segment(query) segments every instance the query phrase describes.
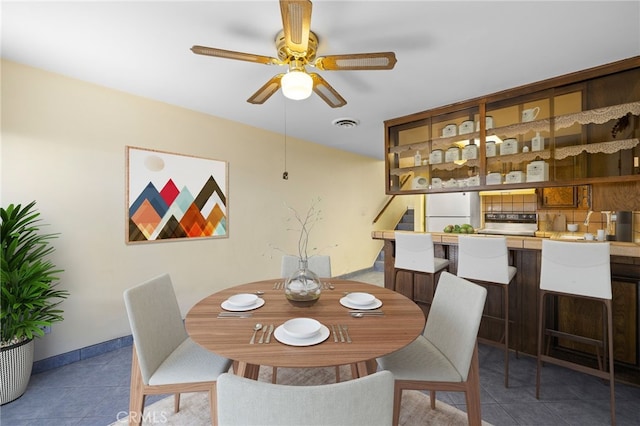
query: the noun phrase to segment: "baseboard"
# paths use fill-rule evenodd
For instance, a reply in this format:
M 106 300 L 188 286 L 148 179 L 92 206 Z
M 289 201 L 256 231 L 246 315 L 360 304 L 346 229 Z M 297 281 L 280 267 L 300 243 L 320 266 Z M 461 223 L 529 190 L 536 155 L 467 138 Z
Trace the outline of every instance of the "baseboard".
M 118 338 L 75 350 L 34 362 L 32 370 L 32 374 L 40 373 L 45 371 L 104 354 L 105 353 L 125 347 L 132 346 L 133 342 L 132 335 L 122 337 Z
M 133 342 L 132 335 L 121 337 L 65 353 L 34 362 L 32 372 L 32 374 L 40 373 L 45 371 L 104 354 L 111 351 L 126 347 L 132 346 Z M 363 269 L 335 277 L 341 279 L 349 279 L 357 275 L 374 271 L 373 267 Z
M 349 279 L 355 276 L 371 272 L 376 272 L 373 266 L 371 267 L 370 267 L 352 272 L 335 277 L 335 278 L 340 279 Z

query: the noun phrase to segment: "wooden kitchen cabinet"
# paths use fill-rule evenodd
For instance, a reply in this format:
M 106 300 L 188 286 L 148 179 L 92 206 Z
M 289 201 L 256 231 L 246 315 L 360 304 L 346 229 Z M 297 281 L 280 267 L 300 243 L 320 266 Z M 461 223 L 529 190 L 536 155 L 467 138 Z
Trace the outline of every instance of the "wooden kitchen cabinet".
M 558 187 L 540 188 L 538 192 L 538 207 L 544 209 L 567 208 L 576 208 L 578 200 L 577 197 L 577 187 L 570 186 L 572 187 Z
M 636 253 L 635 257 L 612 255 L 611 259 L 615 376 L 620 380 L 640 386 L 640 259 Z M 510 344 L 512 349 L 533 356 L 537 355 L 538 296 L 541 262 L 541 252 L 539 248 L 509 248 L 510 263 L 518 269 L 510 294 Z M 547 324 L 552 324 L 562 331 L 586 333 L 595 338 L 601 336 L 602 330 L 593 319 L 602 317 L 602 305 L 588 300 L 558 296 L 549 298 L 545 312 Z M 394 270 L 395 240 L 384 238 L 385 286 L 414 300 L 427 315 L 431 289 L 423 279 L 414 284 L 410 274 L 398 273 L 397 279 Z M 581 345 L 573 341 L 553 338 L 549 349 L 558 357 L 592 366 L 598 365 L 593 346 Z M 438 256 L 450 259 L 450 272 L 456 275 L 458 255 L 457 238 L 445 236 L 433 240 Z M 483 321 L 478 336 L 489 339 L 499 338 L 502 332 L 502 323 Z M 490 290 L 487 295 L 487 306 L 497 308 L 501 305 L 501 293 Z M 523 242 L 533 243 L 536 239 L 521 237 Z M 513 237 L 512 244 L 520 246 Z
M 638 328 L 637 324 L 638 316 L 638 284 L 613 278 L 612 282 L 614 359 L 625 364 L 636 365 L 638 361 L 637 345 L 638 341 Z M 559 330 L 571 334 L 575 334 L 595 339 L 602 339 L 603 330 L 601 326 L 603 314 L 602 304 L 591 300 L 563 297 L 558 297 L 557 306 L 557 321 Z M 579 351 L 595 357 L 595 347 L 567 339 L 558 338 L 556 344 L 558 350 Z M 601 321 L 593 321 L 594 317 Z
M 588 209 L 591 204 L 591 185 L 582 185 L 580 186 L 554 187 L 543 187 L 536 190 L 538 202 L 537 204 L 539 209 L 549 210 L 550 209 Z
M 387 194 L 419 193 L 563 186 L 579 184 L 640 181 L 640 56 L 626 60 L 411 115 L 385 121 L 386 172 L 387 176 L 386 190 Z

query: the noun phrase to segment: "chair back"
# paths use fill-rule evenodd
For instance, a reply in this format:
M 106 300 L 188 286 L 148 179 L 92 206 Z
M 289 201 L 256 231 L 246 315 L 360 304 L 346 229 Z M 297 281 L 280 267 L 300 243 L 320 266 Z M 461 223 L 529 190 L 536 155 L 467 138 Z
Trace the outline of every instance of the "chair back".
M 217 396 L 218 422 L 219 426 L 240 425 L 324 425 L 392 425 L 394 390 L 394 377 L 389 371 L 381 371 L 367 376 L 339 383 L 311 386 L 292 386 L 267 383 L 240 377 L 230 373 L 221 374 L 217 381 Z
M 395 232 L 395 260 L 394 267 L 397 269 L 402 269 L 430 273 L 435 273 L 434 246 L 431 234 L 427 233 L 419 233 Z
M 164 274 L 127 290 L 124 293 L 124 300 L 129 321 L 144 383 L 149 385 L 149 379 L 161 364 L 188 336 L 184 327 L 178 303 L 169 275 Z
M 508 257 L 508 249 L 505 237 L 463 236 L 458 236 L 458 262 L 457 275 L 464 278 L 504 284 L 509 284 L 512 277 L 509 270 Z
M 308 258 L 308 268 L 320 278 L 328 278 L 332 277 L 331 268 L 330 256 L 326 255 L 315 255 Z M 289 278 L 293 273 L 299 269 L 300 265 L 300 257 L 289 255 L 283 255 L 281 263 L 281 278 Z
M 465 381 L 468 375 L 484 307 L 487 291 L 484 287 L 470 282 L 445 271 L 440 276 L 433 302 L 430 309 L 423 336 L 438 348 L 454 366 Z
M 544 239 L 542 243 L 542 258 L 540 284 L 540 289 L 576 295 L 606 299 L 612 299 L 610 264 L 610 243 L 598 243 L 567 242 L 548 240 Z

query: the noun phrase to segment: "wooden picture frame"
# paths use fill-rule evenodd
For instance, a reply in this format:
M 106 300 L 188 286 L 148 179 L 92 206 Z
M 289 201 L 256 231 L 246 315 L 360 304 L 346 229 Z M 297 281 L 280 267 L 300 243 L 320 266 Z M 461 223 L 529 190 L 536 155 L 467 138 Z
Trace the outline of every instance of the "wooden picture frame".
M 127 244 L 211 238 L 228 238 L 228 163 L 224 161 L 128 146 L 126 150 L 126 240 Z

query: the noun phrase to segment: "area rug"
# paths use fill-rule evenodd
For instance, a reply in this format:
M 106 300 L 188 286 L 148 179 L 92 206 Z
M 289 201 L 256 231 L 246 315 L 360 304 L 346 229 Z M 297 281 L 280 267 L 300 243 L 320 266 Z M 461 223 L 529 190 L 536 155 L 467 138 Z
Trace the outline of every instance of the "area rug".
M 186 393 L 181 395 L 180 411 L 175 414 L 173 408 L 174 400 L 173 395 L 144 408 L 143 425 L 187 426 L 211 425 L 208 399 L 206 393 Z M 420 391 L 404 391 L 403 396 L 399 425 L 411 426 L 438 425 L 468 425 L 466 413 L 437 400 L 435 411 L 431 409 L 429 397 Z M 326 368 L 295 369 L 279 368 L 277 374 L 278 384 L 297 385 L 321 385 L 335 382 L 335 368 Z M 263 366 L 260 370 L 259 381 L 270 382 L 272 377 L 272 368 Z M 349 366 L 341 366 L 340 371 L 341 382 L 352 378 Z M 122 418 L 110 426 L 118 426 L 128 424 L 128 418 Z M 491 426 L 487 423 L 483 422 L 483 426 Z

